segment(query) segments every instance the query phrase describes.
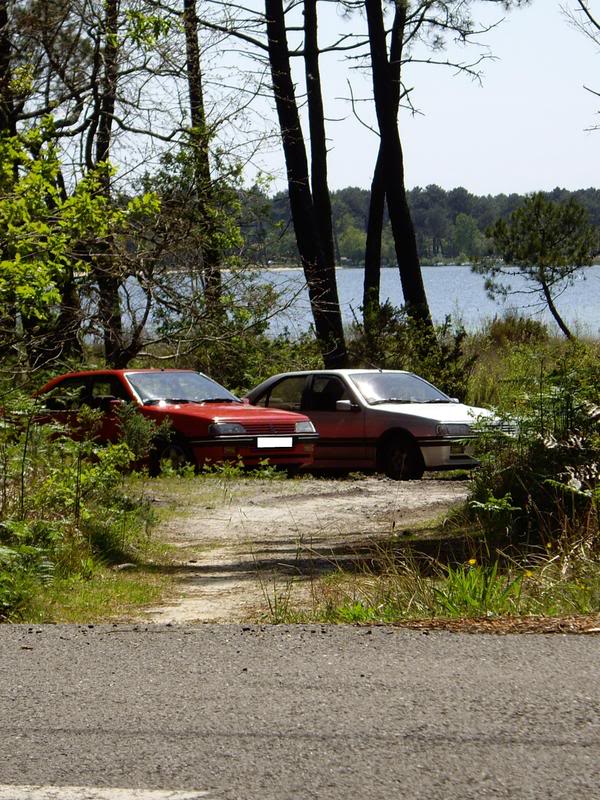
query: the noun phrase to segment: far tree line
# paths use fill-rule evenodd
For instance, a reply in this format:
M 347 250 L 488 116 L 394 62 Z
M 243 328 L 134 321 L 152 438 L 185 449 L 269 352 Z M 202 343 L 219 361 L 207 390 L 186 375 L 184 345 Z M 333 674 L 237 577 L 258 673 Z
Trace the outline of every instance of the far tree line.
M 488 231 L 499 219 L 506 219 L 524 204 L 526 196 L 518 193 L 477 196 L 461 186 L 447 191 L 436 184 L 407 190 L 407 199 L 414 225 L 419 255 L 423 265 L 471 262 L 489 255 L 500 255 Z M 284 191 L 269 197 L 257 190 L 241 197 L 241 225 L 246 244 L 246 256 L 260 266 L 292 265 L 298 263 L 298 253 L 291 223 L 288 196 Z M 338 266 L 364 266 L 365 248 L 369 217 L 370 190 L 358 187 L 349 187 L 331 191 L 331 203 L 335 259 Z M 572 198 L 587 211 L 591 224 L 600 228 L 600 190 L 593 188 L 571 191 L 558 187 L 542 195 L 552 203 L 562 203 Z M 382 265 L 395 268 L 396 260 L 392 232 L 386 212 L 382 237 Z

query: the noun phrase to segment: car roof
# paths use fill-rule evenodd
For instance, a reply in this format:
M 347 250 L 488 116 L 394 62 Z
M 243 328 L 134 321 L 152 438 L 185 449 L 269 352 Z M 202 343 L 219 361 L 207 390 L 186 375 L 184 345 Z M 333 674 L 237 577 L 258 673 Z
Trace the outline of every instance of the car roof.
M 335 368 L 333 369 L 321 369 L 293 371 L 281 373 L 271 377 L 294 376 L 311 375 L 315 374 L 349 376 L 357 374 L 363 374 L 367 373 L 378 374 L 401 373 L 406 374 L 413 374 L 406 370 L 379 369 L 375 368 Z
M 82 377 L 98 375 L 112 375 L 121 376 L 133 373 L 173 372 L 196 372 L 194 370 L 183 368 L 124 368 L 120 369 L 108 368 L 98 368 L 96 369 L 76 371 L 64 373 L 55 378 L 76 377 Z

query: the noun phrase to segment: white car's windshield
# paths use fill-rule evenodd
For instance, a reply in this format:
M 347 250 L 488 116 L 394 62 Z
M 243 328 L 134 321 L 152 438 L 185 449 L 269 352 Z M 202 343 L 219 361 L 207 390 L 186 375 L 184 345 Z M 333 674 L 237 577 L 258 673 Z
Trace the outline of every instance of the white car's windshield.
M 127 380 L 144 404 L 148 405 L 162 401 L 182 403 L 189 402 L 240 402 L 236 397 L 223 387 L 209 378 L 198 373 L 186 371 L 151 371 L 153 372 L 130 373 L 126 375 Z
M 447 403 L 452 402 L 449 397 L 424 380 L 410 373 L 394 372 L 384 372 L 380 373 L 365 372 L 350 375 L 351 379 L 356 385 L 367 402 L 372 405 L 387 403 Z

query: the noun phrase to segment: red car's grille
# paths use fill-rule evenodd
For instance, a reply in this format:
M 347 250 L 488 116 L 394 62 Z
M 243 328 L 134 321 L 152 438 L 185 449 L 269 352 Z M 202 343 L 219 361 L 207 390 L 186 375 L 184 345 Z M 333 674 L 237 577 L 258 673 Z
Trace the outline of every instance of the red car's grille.
M 244 427 L 248 433 L 255 435 L 273 435 L 280 434 L 289 435 L 295 432 L 295 422 L 276 422 L 272 423 L 258 422 L 257 423 L 243 422 Z

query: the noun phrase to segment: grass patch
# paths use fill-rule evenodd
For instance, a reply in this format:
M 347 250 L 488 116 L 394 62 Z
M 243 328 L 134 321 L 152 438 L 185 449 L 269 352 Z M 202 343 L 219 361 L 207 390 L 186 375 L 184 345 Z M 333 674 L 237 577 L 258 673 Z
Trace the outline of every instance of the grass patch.
M 109 621 L 124 621 L 139 616 L 140 609 L 159 602 L 172 586 L 172 578 L 163 574 L 143 567 L 125 571 L 116 571 L 101 567 L 88 580 L 77 577 L 59 580 L 45 587 L 31 599 L 27 609 L 23 611 L 20 620 L 24 623 L 97 623 Z
M 474 537 L 444 528 L 407 531 L 384 542 L 366 544 L 333 565 L 331 572 L 310 579 L 310 600 L 304 604 L 296 602 L 295 587 L 308 576 L 293 576 L 278 583 L 271 581 L 265 594 L 267 610 L 262 619 L 271 623 L 342 623 L 399 624 L 423 620 L 488 620 L 585 616 L 600 614 L 600 563 L 578 547 L 562 553 L 551 548 L 511 547 L 503 551 L 483 535 Z

